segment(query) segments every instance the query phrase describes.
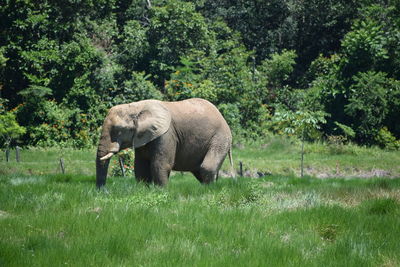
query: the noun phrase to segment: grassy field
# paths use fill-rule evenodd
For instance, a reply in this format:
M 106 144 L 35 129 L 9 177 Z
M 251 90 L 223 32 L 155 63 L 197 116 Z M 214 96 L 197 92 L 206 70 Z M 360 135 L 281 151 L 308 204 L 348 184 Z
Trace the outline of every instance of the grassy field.
M 249 176 L 258 171 L 269 175 L 259 178 L 222 179 L 208 186 L 202 186 L 189 174 L 175 173 L 166 188 L 149 187 L 136 183 L 132 178 L 110 177 L 105 190 L 95 190 L 94 163 L 95 150 L 82 150 L 31 149 L 22 151 L 22 163 L 0 161 L 0 266 L 197 266 L 400 266 L 400 204 L 399 153 L 355 147 L 331 147 L 324 145 L 307 145 L 305 159 L 306 173 L 323 177 L 335 176 L 339 178 L 322 179 L 309 176 L 299 179 L 299 145 L 280 139 L 274 139 L 264 143 L 237 145 L 234 151 L 235 162 L 242 161 Z M 66 174 L 61 174 L 57 162 L 61 156 L 66 160 Z M 364 179 L 375 174 L 385 177 Z
M 386 177 L 400 177 L 400 151 L 386 151 L 376 148 L 367 148 L 350 145 L 343 146 L 320 144 L 306 144 L 305 149 L 305 175 L 322 178 L 331 177 L 360 177 L 365 178 L 377 176 Z M 15 162 L 15 150 L 11 154 L 11 162 L 5 163 L 5 153 L 0 153 L 0 175 L 22 174 L 29 175 L 56 174 L 61 172 L 59 164 L 60 157 L 64 159 L 66 172 L 70 174 L 75 174 L 91 176 L 96 175 L 94 166 L 96 149 L 87 150 L 61 149 L 54 148 L 50 149 L 32 148 L 21 150 L 21 163 Z M 249 176 L 256 176 L 257 171 L 266 174 L 300 176 L 300 153 L 301 145 L 290 140 L 279 138 L 272 138 L 262 142 L 234 145 L 233 154 L 236 170 L 240 160 L 243 164 L 244 172 Z M 227 159 L 222 168 L 222 173 L 227 172 L 229 168 Z M 117 161 L 115 156 L 111 165 L 116 165 Z

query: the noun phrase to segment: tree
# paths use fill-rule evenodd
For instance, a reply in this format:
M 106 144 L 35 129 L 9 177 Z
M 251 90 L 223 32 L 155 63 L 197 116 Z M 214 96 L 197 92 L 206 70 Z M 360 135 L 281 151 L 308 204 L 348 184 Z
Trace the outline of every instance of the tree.
M 286 134 L 291 135 L 295 135 L 301 139 L 301 178 L 304 174 L 304 144 L 306 137 L 311 135 L 315 130 L 320 129 L 320 125 L 326 123 L 325 117 L 329 115 L 327 113 L 320 111 L 315 112 L 307 110 L 300 110 L 295 112 L 284 110 L 280 110 L 275 113 L 273 120 L 277 125 L 278 129 L 282 129 Z
M 171 0 L 162 5 L 157 6 L 153 5 L 150 11 L 150 25 L 147 33 L 150 49 L 148 53 L 145 57 L 148 58 L 148 69 L 160 85 L 168 78 L 171 72 L 180 62 L 180 58 L 188 55 L 194 50 L 208 52 L 213 42 L 213 37 L 203 17 L 200 13 L 196 12 L 193 3 L 183 2 L 179 0 Z
M 26 130 L 25 127 L 20 126 L 16 120 L 16 115 L 9 111 L 6 111 L 4 105 L 6 101 L 3 100 L 5 99 L 0 98 L 0 141 L 1 139 L 0 147 L 4 147 L 7 148 L 10 146 L 11 142 L 19 137 L 24 134 L 25 134 Z
M 370 72 L 360 73 L 354 77 L 354 83 L 350 89 L 349 103 L 345 107 L 345 112 L 351 117 L 352 127 L 356 132 L 356 138 L 360 143 L 373 144 L 376 137 L 379 131 L 383 126 L 384 121 L 388 113 L 388 94 L 390 85 L 384 73 L 368 71 Z

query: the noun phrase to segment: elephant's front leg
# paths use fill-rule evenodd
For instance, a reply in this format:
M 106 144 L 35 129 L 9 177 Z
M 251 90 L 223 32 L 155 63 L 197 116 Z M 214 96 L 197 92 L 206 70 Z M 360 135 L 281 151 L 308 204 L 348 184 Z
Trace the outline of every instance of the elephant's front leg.
M 150 161 L 145 159 L 142 159 L 138 157 L 135 157 L 135 163 L 134 161 L 135 171 L 135 177 L 138 182 L 144 182 L 150 184 L 152 181 L 150 170 Z
M 154 183 L 158 185 L 163 186 L 167 184 L 172 167 L 169 163 L 164 160 L 166 159 L 158 159 L 156 158 L 151 162 L 150 167 L 150 172 Z
M 167 184 L 169 177 L 171 171 L 174 165 L 176 147 L 177 147 L 175 135 L 173 130 L 169 129 L 165 134 L 160 137 L 149 143 L 150 158 L 150 172 L 152 179 L 155 184 L 163 186 Z

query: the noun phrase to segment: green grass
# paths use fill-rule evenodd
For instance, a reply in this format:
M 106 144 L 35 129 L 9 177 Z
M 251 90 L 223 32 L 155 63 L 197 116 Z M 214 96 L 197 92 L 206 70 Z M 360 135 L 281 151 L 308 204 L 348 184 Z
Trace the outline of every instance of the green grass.
M 94 187 L 94 177 L 74 175 L 16 176 L 0 176 L 0 266 L 58 266 L 63 264 L 78 266 L 141 266 L 291 266 L 295 265 L 306 266 L 395 266 L 400 264 L 400 219 L 400 179 L 321 179 L 278 176 L 261 179 L 239 178 L 236 182 L 225 178 L 209 186 L 202 186 L 189 175 L 175 175 L 166 188 L 148 187 L 135 183 L 133 179 L 111 178 L 106 189 L 99 192 Z
M 305 144 L 305 175 L 320 177 L 372 177 L 376 174 L 391 177 L 400 177 L 400 151 L 386 151 L 376 148 L 366 148 L 353 145 L 335 146 L 316 143 L 318 144 Z M 0 154 L 0 175 L 10 175 L 16 173 L 30 175 L 57 174 L 61 173 L 59 161 L 63 157 L 65 164 L 66 172 L 70 174 L 89 175 L 95 175 L 95 149 L 83 150 L 49 148 L 49 149 L 32 148 L 21 150 L 21 163 L 15 162 L 15 151 L 11 152 L 11 162 L 5 163 L 5 152 Z M 235 145 L 233 151 L 233 157 L 236 170 L 240 160 L 243 164 L 244 169 L 252 173 L 259 171 L 276 175 L 291 175 L 300 176 L 300 153 L 301 145 L 295 141 L 274 137 L 269 139 Z M 225 172 L 229 170 L 228 160 L 225 160 L 222 168 Z M 117 165 L 115 156 L 112 164 Z
M 20 153 L 20 163 L 17 163 L 15 157 L 15 151 L 11 151 L 10 162 L 6 163 L 5 153 L 1 150 L 0 159 L 0 174 L 26 174 L 33 175 L 54 174 L 61 173 L 60 162 L 59 164 L 60 158 L 63 158 L 65 163 L 65 169 L 67 173 L 76 174 L 94 175 L 95 171 L 94 167 L 95 163 L 96 149 L 79 150 L 68 148 L 61 149 L 57 148 L 30 148 L 28 149 L 22 149 Z
M 352 145 L 346 145 L 338 146 L 315 143 L 316 144 L 306 144 L 304 158 L 305 174 L 322 178 L 329 177 L 372 177 L 378 175 L 393 177 L 400 177 L 400 151 L 387 151 L 376 148 L 369 148 Z M 293 140 L 289 140 L 275 137 L 267 140 L 236 146 L 233 151 L 233 156 L 237 166 L 238 161 L 242 161 L 245 168 L 249 170 L 257 170 L 269 173 L 283 175 L 292 174 L 290 175 L 300 176 L 300 168 L 301 144 Z M 224 168 L 227 169 L 227 162 L 225 161 Z
M 60 151 L 53 149 L 35 149 L 22 151 L 22 163 L 10 162 L 0 162 L 0 266 L 58 266 L 62 265 L 83 266 L 400 266 L 400 178 L 376 178 L 364 179 L 344 177 L 325 179 L 319 179 L 308 176 L 301 178 L 296 177 L 299 162 L 298 145 L 279 139 L 272 139 L 265 143 L 247 144 L 234 150 L 235 161 L 242 160 L 246 168 L 271 171 L 272 175 L 257 179 L 252 178 L 222 179 L 208 186 L 201 186 L 192 175 L 175 173 L 166 188 L 160 188 L 136 183 L 133 178 L 110 177 L 104 190 L 95 190 L 94 163 L 95 150 L 63 150 L 62 155 L 66 162 L 67 174 L 60 174 L 58 167 Z M 389 171 L 393 177 L 398 172 L 399 152 L 392 152 L 348 146 L 334 151 L 323 145 L 307 145 L 306 163 L 314 169 L 335 174 L 338 161 L 341 169 L 361 173 L 376 168 Z M 229 169 L 225 161 L 224 169 Z

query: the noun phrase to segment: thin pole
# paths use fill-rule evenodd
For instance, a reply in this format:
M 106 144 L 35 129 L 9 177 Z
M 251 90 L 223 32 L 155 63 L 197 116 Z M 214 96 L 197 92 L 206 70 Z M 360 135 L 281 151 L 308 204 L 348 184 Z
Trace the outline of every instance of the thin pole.
M 122 157 L 119 157 L 119 163 L 123 177 L 125 177 L 125 173 L 124 162 Z
M 18 146 L 16 146 L 16 161 L 19 162 L 20 162 L 20 147 Z
M 10 155 L 10 151 L 7 147 L 6 152 L 6 162 L 9 162 L 10 158 L 9 160 Z
M 302 136 L 302 140 L 301 155 L 301 178 L 303 178 L 304 174 L 304 130 L 303 128 Z
M 63 174 L 65 174 L 65 170 L 64 159 L 62 158 L 60 158 L 60 165 L 62 173 Z

